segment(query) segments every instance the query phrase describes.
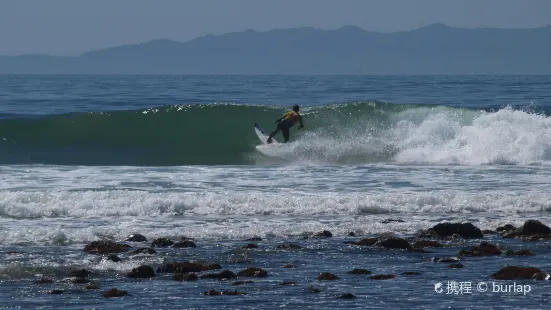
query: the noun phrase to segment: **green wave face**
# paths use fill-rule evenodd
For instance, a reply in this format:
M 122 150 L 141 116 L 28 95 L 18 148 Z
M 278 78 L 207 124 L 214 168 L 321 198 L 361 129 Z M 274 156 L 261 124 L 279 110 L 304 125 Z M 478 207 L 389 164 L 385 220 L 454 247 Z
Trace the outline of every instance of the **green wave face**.
M 28 163 L 75 165 L 144 165 L 158 166 L 181 165 L 203 165 L 254 164 L 268 160 L 254 149 L 260 142 L 252 127 L 256 121 L 268 132 L 275 128 L 273 121 L 287 110 L 280 107 L 224 104 L 165 106 L 144 110 L 64 114 L 30 119 L 12 119 L 0 121 L 0 158 L 1 164 Z M 313 160 L 332 163 L 355 163 L 391 160 L 399 149 L 396 137 L 389 133 L 399 131 L 404 122 L 412 124 L 425 122 L 432 115 L 444 112 L 462 118 L 467 122 L 471 121 L 477 112 L 446 107 L 414 105 L 399 105 L 377 102 L 356 102 L 302 108 L 301 113 L 306 124 L 303 130 L 291 129 L 291 142 L 283 148 L 285 156 L 279 156 L 283 160 Z M 282 140 L 280 133 L 276 138 Z

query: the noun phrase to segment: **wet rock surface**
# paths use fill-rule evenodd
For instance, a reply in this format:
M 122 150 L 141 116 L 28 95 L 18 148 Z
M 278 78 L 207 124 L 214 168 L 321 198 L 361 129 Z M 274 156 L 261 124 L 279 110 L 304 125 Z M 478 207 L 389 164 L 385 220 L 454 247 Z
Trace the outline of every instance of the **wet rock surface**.
M 88 248 L 92 254 L 106 253 L 99 257 L 93 257 L 94 262 L 107 267 L 105 271 L 97 269 L 94 264 L 69 269 L 59 274 L 55 272 L 32 279 L 33 287 L 42 288 L 42 294 L 73 296 L 78 291 L 82 294 L 93 294 L 99 298 L 125 298 L 140 299 L 139 294 L 126 297 L 129 291 L 137 291 L 135 285 L 142 283 L 151 290 L 162 282 L 161 286 L 180 285 L 182 296 L 188 296 L 190 290 L 201 296 L 235 296 L 231 299 L 273 293 L 305 294 L 338 300 L 350 299 L 363 300 L 367 298 L 366 290 L 373 285 L 392 285 L 399 282 L 410 290 L 427 285 L 427 281 L 445 281 L 470 277 L 479 281 L 515 281 L 525 280 L 546 283 L 551 277 L 543 264 L 530 264 L 531 260 L 546 252 L 544 243 L 529 242 L 522 237 L 506 238 L 501 235 L 524 229 L 505 226 L 497 230 L 500 234 L 489 234 L 481 240 L 475 238 L 477 230 L 469 225 L 461 224 L 441 227 L 431 230 L 430 238 L 421 238 L 417 235 L 401 236 L 386 232 L 358 237 L 348 235 L 345 231 L 341 235 L 324 230 L 305 238 L 301 235 L 284 241 L 261 239 L 261 246 L 242 240 L 231 241 L 216 255 L 211 254 L 225 241 L 199 240 L 201 247 L 192 247 L 188 250 L 180 250 L 179 244 L 193 242 L 188 239 L 177 241 L 168 246 L 170 238 L 153 238 L 156 248 L 139 246 L 143 241 L 131 241 L 132 245 L 104 241 L 88 243 Z M 540 237 L 548 230 L 537 222 L 526 222 L 527 231 Z M 126 270 L 112 271 L 116 257 L 120 259 L 123 266 L 130 266 Z M 323 268 L 329 256 L 334 261 L 331 269 Z M 118 288 L 98 291 L 100 287 L 111 288 L 115 284 Z M 442 279 L 431 279 L 440 272 Z M 520 260 L 518 265 L 509 265 L 516 260 Z M 481 271 L 485 271 L 486 275 L 480 276 Z M 128 282 L 121 281 L 124 277 Z
M 127 252 L 131 246 L 124 244 L 116 243 L 111 241 L 94 241 L 84 247 L 83 251 L 87 253 L 94 254 L 105 254 L 118 253 Z

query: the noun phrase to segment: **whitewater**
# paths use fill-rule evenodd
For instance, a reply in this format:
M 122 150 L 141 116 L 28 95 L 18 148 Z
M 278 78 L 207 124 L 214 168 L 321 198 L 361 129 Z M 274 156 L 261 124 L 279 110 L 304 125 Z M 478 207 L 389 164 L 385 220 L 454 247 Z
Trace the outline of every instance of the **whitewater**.
M 508 223 L 518 227 L 531 218 L 551 226 L 551 93 L 549 76 L 413 76 L 397 77 L 257 76 L 214 77 L 204 76 L 0 76 L 0 304 L 31 309 L 41 304 L 54 308 L 267 308 L 387 308 L 432 309 L 444 305 L 457 308 L 474 307 L 471 299 L 436 295 L 433 284 L 451 279 L 480 281 L 507 264 L 533 266 L 550 271 L 548 245 L 504 238 L 491 232 Z M 143 264 L 157 268 L 167 262 L 203 259 L 235 272 L 247 267 L 262 267 L 271 275 L 240 287 L 227 282 L 201 279 L 196 282 L 174 282 L 159 272 L 154 280 L 129 280 L 124 274 Z M 443 222 L 469 222 L 484 232 L 484 240 L 446 240 L 443 248 L 429 248 L 425 254 L 352 247 L 344 242 L 391 234 L 414 241 L 419 231 Z M 274 121 L 294 104 L 300 104 L 306 128 L 291 130 L 291 142 L 270 149 L 270 157 L 255 151 L 260 142 L 252 127 L 256 121 L 269 132 L 275 128 Z M 483 241 L 515 249 L 527 247 L 536 253 L 534 257 L 459 258 L 466 267 L 460 271 L 427 261 L 434 257 L 456 257 L 458 250 Z M 92 241 L 107 240 L 129 243 L 133 249 L 148 247 L 157 237 L 183 241 L 185 236 L 198 245 L 191 248 L 154 247 L 157 254 L 116 253 L 123 261 L 114 263 L 105 256 L 83 253 L 83 248 Z M 130 293 L 115 304 L 81 286 L 61 282 L 73 269 L 88 269 L 101 290 L 117 287 Z M 528 282 L 533 288 L 527 296 L 508 296 L 511 305 L 540 309 L 549 284 L 545 282 Z M 374 283 L 346 274 L 352 268 L 369 268 L 375 274 L 395 274 L 398 278 Z M 204 296 L 209 289 L 246 291 L 246 296 Z M 341 277 L 336 285 L 320 283 L 315 277 L 328 270 Z M 492 294 L 478 296 L 480 307 L 502 307 Z M 138 233 L 147 237 L 147 243 L 125 242 L 127 236 Z M 310 238 L 314 232 L 331 231 L 331 239 Z M 303 249 L 288 251 L 277 247 L 288 243 L 299 244 Z M 335 297 L 350 292 L 357 298 L 346 302 Z M 33 284 L 43 277 L 53 278 L 53 284 Z M 402 277 L 402 272 L 419 271 L 419 277 Z M 278 283 L 293 280 L 297 285 L 282 286 Z M 292 270 L 280 267 L 286 264 L 296 265 Z M 47 293 L 57 289 L 64 292 L 60 295 Z M 252 242 L 259 248 L 242 248 Z M 314 295 L 312 285 L 322 292 Z

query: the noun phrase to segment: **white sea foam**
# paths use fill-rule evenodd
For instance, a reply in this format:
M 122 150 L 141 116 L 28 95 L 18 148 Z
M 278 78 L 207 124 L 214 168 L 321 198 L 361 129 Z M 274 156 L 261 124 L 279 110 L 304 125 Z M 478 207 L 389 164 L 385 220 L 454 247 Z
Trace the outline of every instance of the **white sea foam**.
M 1 226 L 7 228 L 0 238 L 0 244 L 38 244 L 61 245 L 94 240 L 107 236 L 121 238 L 128 234 L 139 232 L 151 237 L 178 236 L 185 235 L 200 239 L 236 239 L 259 235 L 285 236 L 326 229 L 343 234 L 349 231 L 377 232 L 388 231 L 411 233 L 420 228 L 427 227 L 436 220 L 450 217 L 475 219 L 484 218 L 483 222 L 493 223 L 505 217 L 509 220 L 544 213 L 551 210 L 551 193 L 513 193 L 491 192 L 473 193 L 448 190 L 422 193 L 373 193 L 367 194 L 351 193 L 345 194 L 331 193 L 303 194 L 299 192 L 289 193 L 283 197 L 276 194 L 258 192 L 254 193 L 149 193 L 141 191 L 68 192 L 39 194 L 26 192 L 0 193 Z M 403 218 L 406 222 L 389 225 L 378 223 L 383 219 L 389 217 Z

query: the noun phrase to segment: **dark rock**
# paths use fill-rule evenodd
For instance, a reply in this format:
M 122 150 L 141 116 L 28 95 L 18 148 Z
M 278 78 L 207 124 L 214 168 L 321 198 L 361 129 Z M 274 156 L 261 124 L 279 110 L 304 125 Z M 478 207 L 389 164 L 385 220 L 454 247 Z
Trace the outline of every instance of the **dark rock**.
M 277 246 L 278 250 L 279 249 L 289 250 L 302 249 L 302 247 L 298 245 L 294 244 L 282 244 Z
M 440 243 L 436 241 L 426 240 L 419 240 L 421 241 L 417 241 L 413 244 L 413 248 L 425 248 L 427 247 L 440 248 L 444 246 Z
M 463 264 L 459 263 L 452 263 L 454 264 L 449 264 L 448 267 L 451 268 L 463 268 L 464 266 Z
M 192 241 L 187 240 L 185 241 L 180 241 L 172 245 L 172 248 L 181 248 L 196 247 L 196 244 Z
M 308 288 L 308 292 L 315 293 L 320 293 L 321 291 L 320 289 L 314 286 L 310 285 Z
M 232 271 L 228 270 L 225 270 L 219 273 L 215 273 L 205 274 L 200 277 L 201 278 L 215 279 L 222 280 L 232 279 L 236 278 L 236 276 Z
M 247 281 L 237 281 L 232 283 L 233 286 L 236 286 L 245 284 L 249 284 L 254 283 L 254 282 L 250 280 L 245 280 Z
M 366 269 L 353 269 L 353 270 L 348 272 L 348 274 L 363 275 L 371 274 L 372 272 Z
M 207 296 L 211 296 L 226 295 L 246 295 L 246 293 L 235 291 L 227 291 L 229 290 L 221 291 L 217 291 L 213 289 L 214 290 L 205 291 L 203 294 Z
M 422 273 L 413 271 L 411 272 L 404 272 L 401 274 L 407 276 L 411 276 L 422 275 L 420 274 Z
M 292 286 L 296 285 L 296 282 L 294 281 L 284 281 L 282 282 L 278 285 L 285 286 Z
M 84 278 L 88 277 L 91 273 L 91 272 L 85 269 L 81 269 L 79 270 L 74 270 L 69 273 L 70 276 L 73 277 L 80 277 Z
M 264 270 L 261 268 L 251 267 L 253 268 L 247 268 L 239 272 L 238 272 L 237 276 L 240 277 L 267 277 L 268 275 L 268 273 Z
M 156 254 L 157 252 L 152 248 L 139 248 L 129 253 L 129 255 L 146 254 Z
M 281 267 L 282 268 L 295 268 L 297 267 L 293 264 L 286 264 Z
M 498 280 L 503 280 L 526 279 L 531 278 L 537 273 L 541 272 L 541 270 L 537 268 L 531 267 L 507 266 L 492 274 L 491 277 Z
M 536 272 L 532 277 L 533 279 L 538 280 L 548 280 L 550 279 L 550 275 L 546 272 Z
M 514 251 L 511 249 L 506 249 L 503 253 L 503 255 L 508 256 L 513 256 L 515 255 L 515 251 Z
M 482 233 L 485 235 L 494 235 L 499 234 L 498 232 L 491 230 L 482 230 Z
M 507 225 L 501 226 L 497 228 L 496 229 L 497 232 L 512 231 L 516 230 L 516 227 L 510 224 L 505 224 Z
M 136 268 L 133 268 L 132 271 L 127 274 L 127 277 L 134 278 L 151 278 L 156 276 L 154 271 L 152 267 L 145 265 L 143 265 Z
M 461 250 L 458 254 L 458 255 L 463 256 L 486 256 L 501 255 L 501 252 L 498 247 L 494 245 L 487 242 L 482 242 L 480 245 L 471 247 L 471 250 Z
M 242 246 L 242 248 L 249 249 L 254 249 L 259 247 L 257 245 L 253 243 L 249 243 L 249 244 Z
M 352 299 L 357 297 L 353 294 L 351 293 L 343 293 L 343 294 L 338 297 L 338 298 L 345 299 Z
M 175 243 L 171 240 L 166 238 L 157 238 L 159 239 L 155 239 L 151 244 L 151 247 L 155 247 L 159 248 L 164 247 L 168 247 L 174 244 Z
M 172 275 L 172 280 L 181 281 L 195 281 L 199 279 L 195 273 L 177 273 Z
M 114 254 L 111 254 L 106 256 L 105 255 L 104 259 L 109 261 L 116 262 L 120 262 L 122 261 L 118 256 Z
M 382 274 L 378 275 L 374 275 L 370 277 L 370 279 L 377 280 L 381 280 L 392 279 L 396 277 L 395 275 L 391 274 Z
M 51 290 L 47 293 L 50 294 L 63 294 L 64 292 L 63 290 L 53 289 L 55 290 Z
M 33 282 L 36 284 L 52 284 L 54 281 L 51 279 L 43 277 L 44 278 L 42 278 Z
M 480 238 L 484 238 L 481 230 L 470 223 L 452 223 L 446 222 L 444 223 L 440 223 L 429 229 L 421 233 L 421 237 L 430 237 L 443 238 L 455 236 L 467 239 Z
M 371 246 L 375 245 L 376 242 L 377 244 L 378 238 L 364 238 L 359 241 L 354 243 L 355 242 L 351 243 L 360 246 Z
M 99 288 L 97 284 L 93 283 L 90 284 L 85 287 L 85 289 L 92 290 L 97 289 Z
M 81 284 L 88 283 L 89 281 L 89 280 L 83 277 L 69 277 L 71 278 L 66 278 L 61 280 L 62 283 Z
M 318 232 L 313 235 L 313 237 L 332 237 L 333 235 L 330 231 L 324 230 L 325 231 Z
M 94 241 L 87 245 L 86 245 L 83 251 L 87 253 L 94 254 L 105 254 L 116 253 L 127 252 L 131 246 L 128 245 L 116 243 L 109 241 Z
M 527 220 L 523 226 L 514 230 L 502 231 L 501 236 L 504 238 L 521 238 L 530 241 L 548 240 L 551 239 L 551 228 L 536 220 Z
M 428 251 L 422 248 L 412 248 L 414 249 L 410 250 L 410 252 L 419 253 L 430 253 L 430 251 Z
M 330 273 L 324 272 L 325 273 L 321 273 L 317 278 L 317 280 L 321 280 L 319 281 L 326 280 L 330 281 L 334 280 L 338 280 L 339 278 L 339 277 L 335 275 Z
M 399 249 L 412 250 L 412 248 L 408 241 L 404 239 L 397 237 L 380 237 L 382 238 L 378 238 L 377 243 L 376 241 L 375 246 L 378 246 L 383 247 L 389 249 Z
M 384 220 L 380 223 L 385 224 L 386 224 L 394 222 L 400 223 L 404 223 L 405 221 L 398 219 L 386 219 Z
M 536 255 L 529 250 L 529 249 L 522 249 L 514 253 L 514 255 L 521 256 L 532 256 Z
M 124 241 L 131 242 L 147 242 L 147 238 L 144 236 L 140 234 L 132 234 L 130 235 L 124 239 Z
M 127 292 L 123 290 L 119 290 L 115 288 L 112 289 L 104 292 L 103 295 L 106 298 L 120 297 L 128 295 L 128 293 Z
M 161 266 L 157 269 L 157 272 L 162 273 L 162 272 L 173 273 L 180 273 L 199 272 L 211 270 L 221 269 L 221 266 L 218 264 L 211 264 L 206 262 L 200 261 L 194 262 L 181 262 L 165 264 Z
M 537 220 L 529 220 L 524 223 L 522 231 L 523 236 L 524 235 L 549 235 L 551 232 L 551 228 L 550 228 L 539 221 Z
M 245 241 L 249 241 L 256 242 L 262 241 L 262 238 L 257 236 L 250 238 L 245 240 Z
M 353 237 L 357 235 L 353 232 L 349 232 L 348 235 L 348 236 L 352 236 Z

